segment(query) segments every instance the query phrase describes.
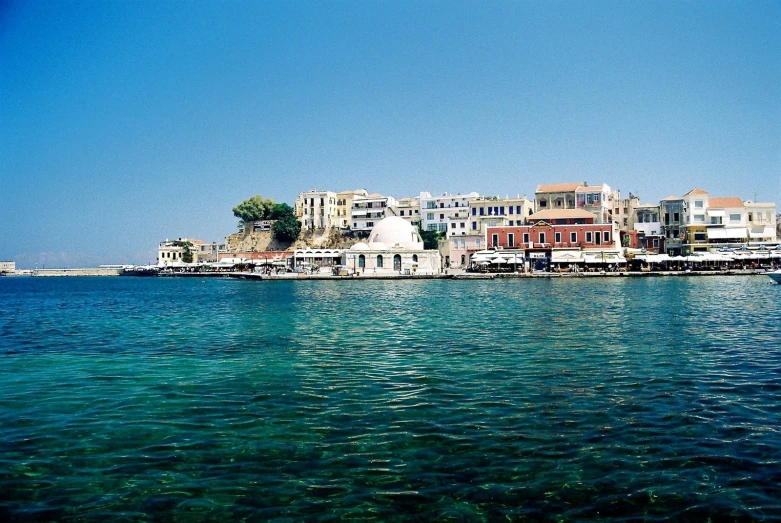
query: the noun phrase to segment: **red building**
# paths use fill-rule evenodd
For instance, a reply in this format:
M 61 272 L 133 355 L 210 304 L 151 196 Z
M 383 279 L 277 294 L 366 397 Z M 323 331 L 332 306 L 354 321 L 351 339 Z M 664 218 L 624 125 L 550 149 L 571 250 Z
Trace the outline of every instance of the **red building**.
M 526 260 L 535 261 L 539 265 L 582 263 L 621 263 L 625 261 L 620 255 L 617 226 L 612 223 L 597 224 L 592 213 L 577 209 L 541 211 L 528 217 L 530 225 L 488 227 L 486 241 L 490 248 L 506 250 L 510 249 L 523 251 L 523 256 Z

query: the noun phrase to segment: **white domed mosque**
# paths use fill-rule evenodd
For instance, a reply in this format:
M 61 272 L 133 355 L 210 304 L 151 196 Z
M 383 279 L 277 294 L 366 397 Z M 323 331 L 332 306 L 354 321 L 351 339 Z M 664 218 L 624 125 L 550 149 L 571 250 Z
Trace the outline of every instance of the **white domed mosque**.
M 423 242 L 415 228 L 403 218 L 395 216 L 391 216 L 383 219 L 374 226 L 367 242 L 359 242 L 343 253 L 342 263 L 351 271 L 361 274 L 389 275 L 394 274 L 438 274 L 441 264 L 441 256 L 438 250 L 425 250 Z

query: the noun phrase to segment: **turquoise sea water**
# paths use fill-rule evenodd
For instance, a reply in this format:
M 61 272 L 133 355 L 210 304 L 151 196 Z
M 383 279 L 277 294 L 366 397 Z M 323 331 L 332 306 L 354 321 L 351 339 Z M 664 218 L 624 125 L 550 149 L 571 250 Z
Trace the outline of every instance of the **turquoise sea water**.
M 764 277 L 659 278 L 474 281 L 348 281 L 263 282 L 151 278 L 0 278 L 0 521 L 435 520 L 439 521 L 554 520 L 779 519 L 781 511 L 781 287 Z

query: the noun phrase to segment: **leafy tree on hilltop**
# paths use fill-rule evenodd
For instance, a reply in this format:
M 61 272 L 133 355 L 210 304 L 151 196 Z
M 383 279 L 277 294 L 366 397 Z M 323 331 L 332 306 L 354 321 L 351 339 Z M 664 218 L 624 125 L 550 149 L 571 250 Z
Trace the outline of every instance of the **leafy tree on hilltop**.
M 277 203 L 271 208 L 268 219 L 273 220 L 278 220 L 286 216 L 294 216 L 295 214 L 294 209 L 286 203 Z
M 274 208 L 277 204 L 273 200 L 264 198 L 260 195 L 256 195 L 242 202 L 233 208 L 234 216 L 238 217 L 245 224 L 260 220 L 269 219 Z
M 291 212 L 282 216 L 275 221 L 272 227 L 272 230 L 276 238 L 281 241 L 295 241 L 298 237 L 302 227 L 300 222 L 291 210 Z

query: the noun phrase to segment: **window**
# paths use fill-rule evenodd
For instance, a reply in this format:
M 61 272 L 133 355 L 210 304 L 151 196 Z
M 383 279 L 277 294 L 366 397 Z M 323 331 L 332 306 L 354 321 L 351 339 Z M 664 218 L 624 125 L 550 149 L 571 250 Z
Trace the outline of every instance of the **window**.
M 514 221 L 510 220 L 509 222 L 509 226 L 513 226 L 514 225 Z
M 412 259 L 413 262 L 417 263 L 418 261 L 418 256 L 417 254 L 413 254 Z
M 674 213 L 674 222 L 678 223 L 680 220 L 679 213 Z
M 543 244 L 546 243 L 546 236 L 544 232 L 540 232 L 539 235 L 539 243 Z
M 694 217 L 694 223 L 704 223 L 705 221 L 705 219 L 704 214 L 695 214 Z
M 628 226 L 628 218 L 624 218 L 623 220 L 623 224 L 624 226 Z
M 523 241 L 526 245 L 527 244 L 530 242 L 530 237 L 529 233 L 524 233 L 523 236 Z
M 547 207 L 547 201 L 543 199 L 544 200 L 540 200 L 540 207 L 544 208 Z
M 602 241 L 602 236 L 601 231 L 596 231 L 595 234 L 595 244 L 600 245 L 601 245 Z
M 439 206 L 440 208 L 444 208 L 444 202 L 440 202 Z
M 701 209 L 704 208 L 704 201 L 702 200 L 695 200 L 695 208 Z
M 400 211 L 400 216 L 402 216 L 403 218 L 405 211 L 403 210 Z
M 368 227 L 373 227 L 374 225 L 374 223 L 370 221 L 371 222 L 367 222 L 366 225 Z
M 711 216 L 711 224 L 721 225 L 723 223 L 722 221 L 722 217 L 716 216 Z
M 444 220 L 445 216 L 444 214 L 440 214 L 440 220 Z
M 508 247 L 514 247 L 514 235 L 513 233 L 509 233 L 508 236 Z
M 592 243 L 592 232 L 588 231 L 586 233 L 586 243 Z
M 362 254 L 361 254 L 358 259 L 358 264 L 359 268 L 365 268 L 365 256 Z
M 659 247 L 659 239 L 656 239 L 656 237 L 653 241 L 653 247 L 656 249 L 660 248 Z
M 522 213 L 521 210 L 521 206 L 516 206 L 516 214 L 520 214 L 519 215 Z
M 509 214 L 513 214 L 513 210 L 514 210 L 512 206 L 508 206 Z
M 753 222 L 753 213 L 749 212 L 748 215 L 748 220 L 749 222 Z
M 465 227 L 465 222 L 461 222 L 460 224 L 460 228 L 464 229 Z
M 478 208 L 474 207 L 471 209 L 472 213 L 471 211 L 472 216 L 476 216 L 477 212 L 477 209 Z
M 577 232 L 570 232 L 570 243 L 577 243 Z
M 480 207 L 479 210 L 479 215 L 482 216 L 484 215 L 484 207 Z
M 505 210 L 504 206 L 500 206 L 499 209 L 499 214 L 504 215 L 504 208 Z
M 665 225 L 669 225 L 670 221 L 670 217 L 669 213 L 665 213 L 664 217 L 665 223 Z
M 498 246 L 498 234 L 493 234 L 492 237 L 492 244 L 494 247 Z
M 556 232 L 554 237 L 555 239 L 555 243 L 561 243 L 561 232 Z
M 393 260 L 393 270 L 396 271 L 401 271 L 401 257 L 399 254 L 395 254 Z
M 455 229 L 456 228 L 456 224 L 453 222 L 451 222 L 450 227 L 451 225 L 451 229 Z
M 378 268 L 383 268 L 383 256 L 381 255 L 377 255 L 376 266 Z
M 733 213 L 731 213 L 729 217 L 730 224 L 731 223 L 740 223 L 741 219 L 741 215 L 738 213 L 731 214 Z
M 475 221 L 471 222 L 472 226 L 472 230 L 477 230 L 477 222 L 473 222 Z
M 605 243 L 609 243 L 610 241 L 610 233 L 606 231 L 604 233 L 604 241 Z
M 434 218 L 434 214 L 432 213 L 427 213 L 427 220 L 433 220 Z

